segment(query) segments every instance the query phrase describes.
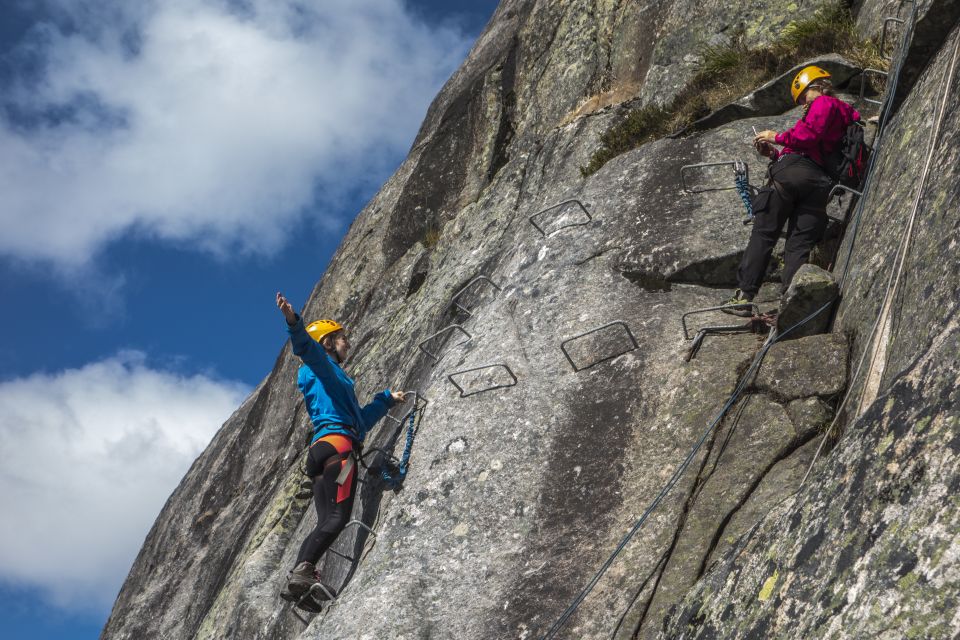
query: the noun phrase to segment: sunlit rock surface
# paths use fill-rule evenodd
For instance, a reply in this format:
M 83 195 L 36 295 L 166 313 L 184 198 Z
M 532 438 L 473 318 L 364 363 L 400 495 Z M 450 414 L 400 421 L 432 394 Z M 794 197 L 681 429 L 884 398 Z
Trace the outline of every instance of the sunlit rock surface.
M 696 61 L 696 33 L 715 39 L 733 24 L 744 23 L 755 42 L 765 42 L 798 11 L 793 3 L 749 2 L 719 5 L 527 0 L 503 2 L 467 60 L 436 97 L 408 158 L 359 215 L 303 310 L 304 317 L 336 317 L 349 327 L 356 347 L 348 367 L 362 399 L 383 387 L 417 389 L 428 399 L 405 486 L 395 493 L 364 485 L 353 514 L 377 532 L 349 527 L 323 563 L 324 577 L 341 595 L 305 625 L 278 596 L 299 545 L 316 520 L 309 500 L 296 498 L 309 424 L 295 382 L 296 360 L 285 346 L 273 370 L 221 430 L 175 491 L 150 533 L 117 600 L 102 638 L 531 638 L 543 635 L 605 560 L 698 440 L 705 443 L 680 481 L 559 633 L 564 638 L 725 637 L 901 636 L 918 627 L 956 634 L 957 536 L 957 208 L 955 91 L 950 93 L 937 154 L 925 179 L 920 176 L 955 38 L 941 43 L 923 5 L 925 47 L 939 51 L 928 65 L 913 55 L 904 75 L 904 99 L 884 136 L 856 238 L 847 233 L 838 258 L 851 253 L 834 333 L 779 343 L 716 430 L 707 433 L 766 337 L 766 332 L 708 336 L 690 362 L 680 317 L 728 298 L 748 232 L 729 166 L 682 171 L 686 165 L 745 159 L 755 185 L 762 183 L 765 164 L 752 150 L 753 128 L 787 129 L 799 111 L 734 120 L 686 137 L 659 140 L 617 157 L 587 179 L 579 172 L 623 109 L 614 105 L 574 118 L 576 109 L 601 92 L 644 101 L 669 97 L 689 78 Z M 800 494 L 794 494 L 862 354 L 875 316 L 883 306 L 894 309 L 881 369 L 870 367 L 876 396 L 860 417 L 849 406 Z M 885 286 L 921 180 L 924 188 L 899 298 L 884 306 Z M 716 312 L 688 318 L 690 336 L 703 326 L 744 322 Z M 396 433 L 388 419 L 367 443 L 382 446 Z M 496 367 L 453 378 L 472 396 L 462 397 L 447 376 L 484 364 Z M 776 306 L 778 282 L 760 292 L 765 307 Z M 437 362 L 417 344 L 453 324 L 461 326 L 424 344 Z M 493 280 L 476 282 L 454 304 L 454 294 L 480 275 Z M 279 313 L 275 337 L 285 336 Z

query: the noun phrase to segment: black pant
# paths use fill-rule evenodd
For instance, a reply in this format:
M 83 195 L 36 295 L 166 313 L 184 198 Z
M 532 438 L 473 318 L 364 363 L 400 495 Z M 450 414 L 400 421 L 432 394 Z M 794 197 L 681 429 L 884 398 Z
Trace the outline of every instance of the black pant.
M 357 472 L 356 468 L 350 480 L 349 497 L 337 503 L 337 498 L 340 486 L 335 482 L 341 471 L 341 461 L 344 457 L 331 444 L 321 441 L 311 447 L 307 458 L 306 471 L 313 481 L 313 491 L 318 520 L 317 526 L 303 542 L 296 561 L 297 566 L 304 561 L 315 564 L 334 541 L 349 520 L 352 510 Z
M 809 158 L 795 154 L 787 154 L 769 166 L 770 183 L 760 190 L 753 200 L 754 221 L 750 238 L 738 270 L 738 284 L 743 293 L 751 297 L 756 295 L 762 283 L 772 252 L 785 223 L 788 223 L 782 278 L 782 290 L 786 289 L 799 267 L 807 262 L 811 250 L 823 237 L 827 223 L 826 208 L 832 183 L 821 167 Z

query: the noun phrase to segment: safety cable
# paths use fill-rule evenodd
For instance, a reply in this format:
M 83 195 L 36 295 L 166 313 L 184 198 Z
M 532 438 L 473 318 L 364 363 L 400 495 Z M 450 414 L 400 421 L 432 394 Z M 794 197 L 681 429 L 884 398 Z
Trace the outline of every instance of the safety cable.
M 685 458 L 675 470 L 668 481 L 589 582 L 542 638 L 544 640 L 554 638 L 559 631 L 593 589 L 613 562 L 643 525 L 651 514 L 675 486 L 693 460 L 708 437 L 748 386 L 766 354 L 773 345 L 828 309 L 833 305 L 831 300 L 778 335 L 775 327 L 771 327 L 768 337 L 739 381 L 733 392 L 724 405 L 702 434 Z
M 920 181 L 908 220 L 907 229 L 902 238 L 883 296 L 884 301 L 868 336 L 859 363 L 848 385 L 848 390 L 836 412 L 835 418 L 827 429 L 797 490 L 803 487 L 808 478 L 844 408 L 852 396 L 867 354 L 873 351 L 869 369 L 873 368 L 877 351 L 874 344 L 882 319 L 889 314 L 889 304 L 899 286 L 920 204 L 945 113 L 947 100 L 953 81 L 953 75 L 960 52 L 960 38 L 958 36 L 949 68 L 939 111 L 930 139 L 930 143 Z
M 770 334 L 726 403 L 658 494 L 586 586 L 540 640 L 551 640 L 575 612 L 629 542 L 640 529 L 650 515 L 677 483 L 709 435 L 740 396 L 772 345 L 784 338 L 792 332 L 833 306 L 835 299 L 827 303 L 789 328 L 778 336 L 772 327 Z M 875 150 L 868 162 L 867 177 L 864 187 L 865 194 L 871 182 L 873 164 L 877 156 L 876 149 L 882 141 L 882 135 L 906 57 L 907 43 L 912 35 L 916 12 L 916 3 L 914 3 L 909 20 L 909 28 L 904 32 L 899 59 L 892 83 L 887 83 L 887 96 L 882 107 Z M 842 290 L 862 214 L 864 197 L 857 202 L 852 235 L 838 287 Z M 921 182 L 910 224 L 910 232 L 904 238 L 909 239 L 923 186 Z M 815 455 L 819 456 L 827 437 L 838 419 L 836 416 L 825 434 Z M 932 138 L 932 143 L 936 140 L 943 114 L 943 109 Z M 841 406 L 836 413 L 838 417 L 850 394 L 851 384 Z M 960 47 L 960 38 L 950 69 L 951 75 Z M 815 457 L 801 483 L 801 488 L 816 461 Z M 924 179 L 932 154 L 932 146 L 924 172 Z M 900 255 L 905 255 L 905 251 L 898 251 L 898 261 L 902 270 Z M 783 499 L 792 498 L 799 490 L 799 486 L 797 490 Z M 944 110 L 947 91 L 944 95 Z M 879 316 L 873 330 L 879 323 Z

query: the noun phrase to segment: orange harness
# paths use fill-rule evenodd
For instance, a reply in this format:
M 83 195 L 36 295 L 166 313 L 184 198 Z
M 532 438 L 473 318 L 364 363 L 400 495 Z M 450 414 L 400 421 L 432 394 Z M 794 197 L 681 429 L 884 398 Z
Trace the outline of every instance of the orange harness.
M 328 434 L 315 441 L 310 445 L 311 447 L 320 442 L 325 442 L 333 446 L 339 456 L 340 467 L 341 472 L 350 459 L 350 455 L 353 450 L 353 443 L 351 439 L 340 434 Z M 342 484 L 338 482 L 338 488 L 336 502 L 339 503 L 350 497 L 355 469 L 353 464 Z M 326 466 L 334 464 L 335 460 L 331 459 Z

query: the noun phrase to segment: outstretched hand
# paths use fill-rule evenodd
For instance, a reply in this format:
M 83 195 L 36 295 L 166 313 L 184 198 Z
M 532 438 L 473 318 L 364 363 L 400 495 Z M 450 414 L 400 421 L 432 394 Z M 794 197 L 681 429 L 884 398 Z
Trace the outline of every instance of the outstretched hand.
M 405 402 L 407 395 L 411 392 L 400 391 L 395 392 L 391 392 L 391 396 L 394 403 L 397 404 Z
M 755 143 L 762 141 L 771 144 L 775 144 L 776 140 L 777 132 L 772 130 L 764 130 L 757 134 L 755 138 Z
M 288 325 L 294 325 L 297 320 L 297 315 L 292 306 L 282 293 L 277 292 L 276 297 L 276 302 L 277 306 L 283 314 Z

